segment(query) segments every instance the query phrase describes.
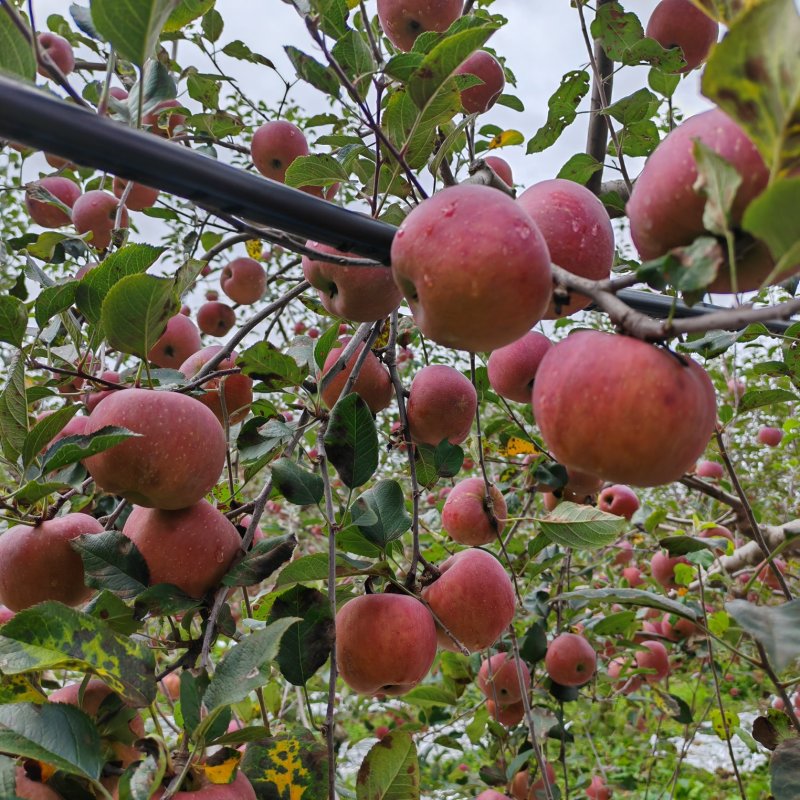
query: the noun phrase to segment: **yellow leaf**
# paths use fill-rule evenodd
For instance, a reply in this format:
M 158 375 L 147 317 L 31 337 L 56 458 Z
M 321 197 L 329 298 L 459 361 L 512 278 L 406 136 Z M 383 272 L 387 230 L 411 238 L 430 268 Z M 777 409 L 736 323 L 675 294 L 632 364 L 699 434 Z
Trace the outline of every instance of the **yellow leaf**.
M 737 714 L 727 709 L 724 712 L 724 722 L 722 713 L 719 709 L 715 709 L 711 712 L 710 717 L 714 731 L 720 739 L 725 740 L 729 739 L 735 733 L 735 729 L 739 726 L 739 718 Z M 726 730 L 726 723 L 727 725 L 727 733 Z
M 234 748 L 224 747 L 205 761 L 203 765 L 203 771 L 210 782 L 214 784 L 229 784 L 235 779 L 237 768 L 242 757 L 242 753 Z
M 539 451 L 534 444 L 521 438 L 512 436 L 507 441 L 504 448 L 504 452 L 506 456 L 511 456 L 533 454 L 539 453 Z
M 522 133 L 516 130 L 510 129 L 501 132 L 493 137 L 490 141 L 488 146 L 490 150 L 496 149 L 504 147 L 523 144 L 525 139 Z
M 261 255 L 262 249 L 262 245 L 260 240 L 256 239 L 252 239 L 246 241 L 246 249 L 249 257 L 255 260 L 259 260 Z

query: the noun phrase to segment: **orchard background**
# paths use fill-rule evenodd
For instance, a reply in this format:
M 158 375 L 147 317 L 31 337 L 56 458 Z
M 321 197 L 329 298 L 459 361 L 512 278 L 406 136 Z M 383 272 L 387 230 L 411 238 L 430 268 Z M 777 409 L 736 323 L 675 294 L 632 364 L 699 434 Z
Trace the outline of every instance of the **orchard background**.
M 798 798 L 800 793 L 797 563 L 798 387 L 800 220 L 800 20 L 792 0 L 582 4 L 371 0 L 296 0 L 288 4 L 194 0 L 92 0 L 90 5 L 0 0 L 0 89 L 48 92 L 66 114 L 84 105 L 87 167 L 26 145 L 46 134 L 0 110 L 0 131 L 19 131 L 2 149 L 0 488 L 0 798 L 46 800 L 405 798 Z M 344 225 L 314 242 L 253 222 L 210 200 L 202 204 L 114 179 L 91 150 L 92 132 L 112 120 L 158 146 L 186 150 L 258 175 L 275 178 L 334 204 L 402 228 L 379 262 Z M 645 296 L 660 298 L 655 317 L 638 312 Z M 705 298 L 718 304 L 707 314 L 683 316 Z M 480 50 L 479 67 L 460 66 Z

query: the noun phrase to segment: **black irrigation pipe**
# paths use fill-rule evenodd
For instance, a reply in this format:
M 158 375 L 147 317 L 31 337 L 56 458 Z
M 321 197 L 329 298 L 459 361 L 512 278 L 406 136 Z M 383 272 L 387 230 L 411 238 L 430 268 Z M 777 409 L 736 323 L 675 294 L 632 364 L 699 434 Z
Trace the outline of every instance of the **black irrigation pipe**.
M 31 86 L 0 76 L 0 137 L 60 156 L 81 165 L 92 167 L 183 197 L 212 212 L 226 213 L 300 237 L 327 244 L 346 252 L 389 263 L 391 243 L 396 231 L 394 226 L 345 209 L 284 185 L 217 161 L 154 135 L 139 131 L 51 96 Z M 699 316 L 721 309 L 710 304 L 697 304 L 691 308 L 666 296 L 628 289 L 617 293 L 632 308 L 657 318 Z M 764 324 L 771 332 L 784 333 L 792 322 L 772 321 Z

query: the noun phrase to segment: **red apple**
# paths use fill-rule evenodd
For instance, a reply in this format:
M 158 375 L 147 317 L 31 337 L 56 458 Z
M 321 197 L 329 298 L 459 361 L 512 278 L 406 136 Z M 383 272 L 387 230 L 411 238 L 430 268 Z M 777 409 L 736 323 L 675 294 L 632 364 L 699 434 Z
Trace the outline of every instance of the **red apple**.
M 208 335 L 216 337 L 223 337 L 236 325 L 236 314 L 233 308 L 224 303 L 213 300 L 200 306 L 197 313 L 197 325 L 202 332 Z
M 91 414 L 99 403 L 116 390 L 110 389 L 102 389 L 96 388 L 86 393 L 84 401 L 87 409 Z M 114 383 L 120 383 L 121 379 L 119 373 L 112 371 L 103 371 L 99 377 L 106 381 Z
M 628 486 L 616 484 L 602 490 L 598 498 L 598 508 L 605 512 L 624 517 L 630 520 L 635 512 L 639 509 L 639 501 L 637 496 Z
M 214 784 L 203 778 L 200 782 L 200 787 L 194 791 L 179 791 L 172 795 L 172 800 L 258 800 L 255 792 L 250 782 L 242 770 L 239 770 L 231 784 Z M 162 787 L 154 793 L 151 800 L 162 800 L 165 791 Z M 116 794 L 114 800 L 118 800 Z
M 655 683 L 660 681 L 668 675 L 670 670 L 668 655 L 667 650 L 661 642 L 648 640 L 641 643 L 644 649 L 636 652 L 636 661 L 639 669 L 654 670 L 643 676 L 648 683 Z
M 541 776 L 531 784 L 528 797 L 529 800 L 542 800 L 546 797 L 545 790 L 545 778 Z M 556 777 L 555 770 L 551 764 L 545 763 L 545 768 L 547 783 L 551 786 L 556 786 Z
M 549 338 L 537 332 L 531 331 L 519 339 L 492 352 L 487 362 L 487 367 L 489 383 L 497 394 L 509 400 L 524 403 L 531 403 L 532 389 L 536 373 L 543 357 L 554 346 Z
M 360 694 L 373 694 L 396 695 L 404 694 L 418 684 L 428 673 L 436 654 L 436 626 L 428 609 L 414 597 L 397 594 L 370 594 L 353 598 L 343 605 L 336 615 L 336 657 L 339 673 L 347 685 Z
M 759 430 L 757 436 L 757 441 L 761 444 L 771 447 L 777 447 L 781 442 L 783 435 L 783 431 L 779 428 L 763 426 Z
M 86 432 L 86 427 L 88 423 L 88 416 L 73 416 L 66 424 L 47 444 L 44 449 L 46 449 L 67 436 L 82 435 Z M 45 411 L 37 416 L 37 422 L 51 415 L 54 411 Z
M 689 564 L 690 562 L 683 556 L 670 557 L 662 552 L 658 552 L 653 555 L 650 563 L 651 573 L 653 577 L 660 585 L 666 589 L 675 589 L 679 586 L 675 581 L 675 567 L 679 564 Z
M 469 114 L 483 114 L 494 106 L 502 93 L 505 86 L 505 73 L 498 60 L 486 51 L 478 50 L 471 54 L 454 72 L 458 75 L 473 75 L 480 79 L 482 83 L 468 88 L 461 91 L 461 99 L 464 110 Z
M 527 694 L 530 689 L 531 681 L 530 669 L 524 661 L 515 658 L 507 653 L 499 653 L 483 661 L 477 677 L 477 686 L 486 697 L 504 705 L 512 704 L 521 701 L 523 694 Z M 519 681 L 518 666 L 522 672 L 523 684 Z
M 382 266 L 376 267 L 344 266 L 304 256 L 302 260 L 303 271 L 306 278 L 315 289 L 324 308 L 333 315 L 357 322 L 370 322 L 389 316 L 402 302 L 402 294 L 393 279 L 391 269 Z M 330 246 L 308 241 L 307 246 L 321 253 L 345 255 L 355 255 L 342 252 Z
M 417 37 L 425 31 L 444 32 L 462 13 L 463 0 L 438 0 L 434 4 L 427 0 L 378 0 L 377 11 L 381 26 L 388 39 L 400 50 L 410 51 Z
M 54 176 L 43 178 L 26 186 L 25 202 L 26 208 L 32 220 L 37 224 L 46 228 L 57 228 L 70 223 L 71 219 L 69 214 L 57 206 L 42 200 L 34 199 L 33 194 L 38 187 L 44 189 L 66 206 L 71 209 L 81 195 L 80 187 L 72 181 L 63 177 Z
M 596 655 L 594 650 L 587 640 L 581 635 L 570 633 L 562 633 L 551 642 L 547 649 L 545 660 L 545 667 L 551 679 L 562 686 L 582 686 L 592 678 L 596 669 Z
M 140 389 L 127 389 L 115 392 L 98 405 L 90 416 L 86 433 L 92 433 L 107 425 L 121 426 L 140 435 L 84 460 L 85 466 L 100 488 L 111 494 L 117 494 L 138 505 L 168 509 L 181 509 L 196 503 L 214 486 L 219 478 L 225 461 L 226 445 L 223 429 L 214 414 L 200 402 L 188 396 L 171 392 Z
M 22 766 L 16 766 L 16 780 L 15 789 L 10 794 L 16 793 L 18 800 L 63 800 L 62 796 L 58 794 L 52 789 L 45 784 L 28 778 Z
M 660 0 L 652 12 L 646 28 L 646 36 L 655 40 L 666 49 L 681 47 L 686 66 L 680 71 L 686 73 L 700 66 L 707 58 L 712 46 L 716 43 L 719 31 L 718 23 L 689 0 Z
M 225 425 L 226 417 L 229 425 L 235 425 L 246 418 L 253 400 L 253 380 L 248 376 L 241 374 L 233 374 L 206 381 L 202 386 L 204 394 L 198 399 L 213 412 L 221 424 Z M 180 371 L 190 380 L 204 367 L 206 363 L 223 349 L 221 345 L 212 345 L 202 349 L 190 356 L 180 367 Z M 234 352 L 217 366 L 216 370 L 226 370 L 234 367 L 238 355 Z
M 485 483 L 482 478 L 469 478 L 458 482 L 449 493 L 442 510 L 442 527 L 452 539 L 462 544 L 473 546 L 487 545 L 498 540 L 504 530 L 507 514 L 506 504 L 501 492 L 493 485 L 490 490 L 494 520 L 494 525 L 488 511 Z
M 628 675 L 632 667 L 625 658 L 615 658 L 609 663 L 608 670 L 608 674 L 611 679 L 615 681 L 615 689 L 627 695 L 640 690 L 643 681 L 641 675 Z
M 241 539 L 233 524 L 219 511 L 204 499 L 189 507 L 171 511 L 135 506 L 123 528 L 123 533 L 135 543 L 148 565 L 151 585 L 166 583 L 174 584 L 191 597 L 200 598 L 218 585 L 241 549 Z
M 126 199 L 125 204 L 128 209 L 135 211 L 142 211 L 155 205 L 160 193 L 158 189 L 151 188 L 142 184 L 134 183 Z M 121 198 L 129 181 L 115 176 L 113 183 L 113 190 L 116 197 Z
M 272 120 L 262 125 L 255 131 L 251 144 L 251 156 L 256 169 L 263 175 L 273 180 L 284 183 L 286 170 L 295 159 L 309 154 L 308 145 L 304 134 L 296 125 L 284 120 Z
M 39 49 L 42 55 L 47 55 L 64 76 L 68 75 L 75 69 L 75 60 L 72 47 L 66 39 L 52 32 L 44 32 L 37 35 Z M 50 78 L 51 74 L 43 64 L 39 64 L 37 72 L 43 77 Z
M 601 280 L 609 277 L 615 254 L 615 238 L 610 218 L 602 202 L 589 190 L 580 184 L 564 179 L 552 179 L 533 185 L 520 195 L 517 201 L 535 222 L 544 237 L 553 263 L 576 275 L 594 280 Z M 573 292 L 568 303 L 557 308 L 551 301 L 545 318 L 551 319 L 572 314 L 586 307 L 590 302 L 588 297 Z
M 511 580 L 498 560 L 487 552 L 477 548 L 458 552 L 439 565 L 440 577 L 423 589 L 422 596 L 437 617 L 466 648 L 473 652 L 491 646 L 512 621 L 515 608 L 515 595 Z M 446 650 L 457 651 L 457 646 L 443 630 L 438 629 L 439 646 Z
M 71 548 L 70 542 L 80 535 L 101 533 L 104 527 L 95 519 L 87 514 L 71 513 L 32 526 L 20 525 L 10 527 L 0 538 L 0 602 L 13 611 L 20 611 L 41 602 L 53 600 L 72 606 L 82 605 L 94 591 L 85 585 L 83 563 L 77 552 Z
M 767 585 L 770 589 L 777 590 L 782 587 L 773 569 L 766 563 L 763 568 L 759 571 L 758 578 Z M 783 575 L 786 571 L 786 562 L 776 557 L 772 562 L 777 570 Z
M 611 800 L 612 794 L 611 790 L 606 784 L 602 776 L 594 775 L 591 780 L 590 784 L 586 791 L 586 797 L 590 800 Z
M 117 214 L 118 204 L 118 199 L 113 195 L 101 190 L 92 190 L 80 196 L 74 203 L 72 213 L 72 221 L 79 234 L 91 233 L 90 244 L 98 250 L 104 250 L 109 246 Z M 120 224 L 123 229 L 128 227 L 128 216 L 127 209 L 123 207 Z
M 436 446 L 445 438 L 452 444 L 460 444 L 468 437 L 475 417 L 477 406 L 477 393 L 471 382 L 456 369 L 443 365 L 430 365 L 419 370 L 412 381 L 407 402 L 407 413 L 410 435 L 414 441 Z
M 148 352 L 148 360 L 160 367 L 166 368 L 177 369 L 193 354 L 199 351 L 203 346 L 197 326 L 186 316 L 180 313 L 168 319 L 165 331 Z
M 704 460 L 697 463 L 695 470 L 695 474 L 699 477 L 715 480 L 719 480 L 723 478 L 725 474 L 725 470 L 722 464 L 712 461 Z
M 494 350 L 521 338 L 544 315 L 552 292 L 550 257 L 545 241 L 534 222 L 521 206 L 504 193 L 487 186 L 462 184 L 444 189 L 414 208 L 401 225 L 392 243 L 391 258 L 394 277 L 406 297 L 417 324 L 424 335 L 445 346 L 470 351 Z
M 151 133 L 167 138 L 171 138 L 175 135 L 177 127 L 186 125 L 186 116 L 181 113 L 166 113 L 169 109 L 178 108 L 183 106 L 177 99 L 161 101 L 149 112 L 143 115 L 141 122 L 143 128 L 149 129 Z
M 610 481 L 641 486 L 656 486 L 677 480 L 693 465 L 708 443 L 716 421 L 715 393 L 708 375 L 699 365 L 687 358 L 676 357 L 647 343 L 628 337 L 583 330 L 568 336 L 546 354 L 538 370 L 533 393 L 534 413 L 543 438 L 552 456 L 570 469 L 581 469 Z
M 508 162 L 501 158 L 496 156 L 487 156 L 483 159 L 487 165 L 491 167 L 495 174 L 509 186 L 513 186 L 513 175 L 511 167 Z
M 500 705 L 493 699 L 488 699 L 486 704 L 489 716 L 501 724 L 507 727 L 513 727 L 520 723 L 524 718 L 524 704 L 522 700 L 506 705 Z
M 220 278 L 221 287 L 224 293 L 235 302 L 244 305 L 250 305 L 259 301 L 262 297 L 266 289 L 266 274 L 261 264 L 253 259 L 246 257 L 241 257 L 233 260 L 223 268 Z
M 360 395 L 367 404 L 373 414 L 379 413 L 390 405 L 393 395 L 393 388 L 388 370 L 371 351 L 362 366 L 352 390 Z M 338 400 L 343 389 L 364 346 L 362 342 L 343 369 L 332 379 L 321 393 L 321 397 L 327 408 L 332 409 Z M 340 340 L 339 346 L 332 348 L 325 361 L 321 375 L 326 375 L 340 356 L 350 338 Z

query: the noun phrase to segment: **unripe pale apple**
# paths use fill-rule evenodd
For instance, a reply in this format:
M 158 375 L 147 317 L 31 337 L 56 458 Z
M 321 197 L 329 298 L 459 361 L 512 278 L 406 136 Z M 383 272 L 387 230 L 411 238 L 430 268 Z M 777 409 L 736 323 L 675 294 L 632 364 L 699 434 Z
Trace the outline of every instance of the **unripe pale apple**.
M 16 769 L 16 774 L 15 793 L 20 800 L 62 800 L 62 796 L 57 793 L 45 784 L 28 778 L 23 767 L 19 765 Z
M 422 596 L 434 613 L 456 638 L 469 650 L 473 652 L 491 646 L 513 620 L 515 606 L 515 596 L 511 580 L 498 560 L 486 551 L 471 549 L 454 554 L 438 567 L 441 574 L 435 581 L 423 589 Z M 459 648 L 440 627 L 437 631 L 439 647 L 456 652 Z
M 185 508 L 200 500 L 218 481 L 225 461 L 226 447 L 224 431 L 214 414 L 200 402 L 188 396 L 171 392 L 140 389 L 128 389 L 115 392 L 98 405 L 90 416 L 86 433 L 92 433 L 107 425 L 123 427 L 141 435 L 126 440 L 108 450 L 85 459 L 85 466 L 100 488 L 111 494 L 117 494 L 138 505 L 167 509 Z
M 223 268 L 220 278 L 220 284 L 223 291 L 234 302 L 245 305 L 250 305 L 260 300 L 266 290 L 266 274 L 261 264 L 253 259 L 246 257 L 241 257 L 233 260 Z
M 154 189 L 139 183 L 134 183 L 125 201 L 125 205 L 129 210 L 140 211 L 150 208 L 155 205 L 160 193 L 158 189 Z M 116 197 L 121 198 L 129 182 L 119 177 L 115 177 L 113 183 L 113 191 Z
M 471 382 L 462 374 L 453 368 L 445 365 L 430 365 L 419 370 L 412 381 L 407 402 L 407 413 L 410 435 L 415 442 L 425 443 L 435 446 L 446 438 L 451 444 L 460 444 L 468 437 L 475 417 L 477 406 L 477 393 Z
M 90 597 L 93 590 L 85 585 L 83 563 L 77 552 L 71 548 L 70 542 L 80 535 L 101 533 L 104 527 L 88 514 L 72 513 L 42 522 L 33 527 L 22 525 L 13 526 L 0 536 L 0 602 L 15 612 L 51 599 L 72 606 L 79 606 Z
M 183 105 L 176 99 L 161 101 L 149 112 L 143 115 L 142 120 L 142 127 L 149 128 L 150 132 L 165 138 L 171 138 L 175 135 L 177 127 L 186 125 L 186 118 L 184 114 L 178 113 L 162 114 L 169 109 L 181 107 Z
M 417 324 L 424 335 L 445 346 L 474 352 L 493 350 L 511 343 L 529 331 L 544 315 L 552 293 L 550 256 L 543 237 L 526 211 L 506 194 L 487 186 L 462 184 L 444 189 L 414 208 L 401 225 L 392 243 L 391 256 L 394 277 L 406 297 Z
M 757 436 L 757 441 L 762 444 L 772 447 L 777 447 L 780 443 L 783 437 L 783 431 L 778 428 L 764 426 L 759 429 Z
M 506 653 L 499 653 L 483 661 L 477 677 L 477 685 L 481 692 L 488 698 L 503 705 L 507 705 L 521 701 L 523 694 L 527 694 L 530 689 L 531 681 L 530 669 L 525 662 Z M 523 683 L 519 684 L 518 665 L 522 673 Z
M 541 333 L 530 331 L 514 342 L 492 352 L 487 362 L 487 367 L 489 383 L 497 394 L 509 400 L 525 403 L 531 403 L 533 385 L 536 373 L 543 357 L 553 346 L 553 342 Z
M 371 351 L 364 362 L 352 389 L 365 401 L 373 414 L 377 414 L 390 405 L 393 394 L 391 378 L 388 370 Z M 330 410 L 336 404 L 364 345 L 360 344 L 353 355 L 342 370 L 332 379 L 321 393 L 321 399 Z M 339 346 L 332 348 L 325 361 L 321 375 L 325 376 L 340 356 L 350 338 L 340 340 Z
M 694 473 L 699 477 L 717 480 L 724 478 L 725 470 L 722 464 L 712 461 L 705 460 L 698 462 Z
M 66 39 L 51 32 L 44 32 L 37 35 L 39 49 L 43 55 L 47 54 L 64 76 L 68 75 L 74 70 L 75 60 L 72 47 Z M 37 71 L 43 77 L 50 79 L 51 75 L 44 65 L 40 64 Z
M 427 0 L 378 0 L 377 9 L 380 24 L 388 39 L 399 49 L 407 52 L 411 50 L 417 37 L 425 31 L 444 32 L 462 14 L 463 0 L 438 0 L 434 2 Z
M 638 650 L 635 655 L 637 666 L 641 669 L 654 670 L 643 676 L 648 683 L 655 683 L 660 681 L 668 675 L 670 670 L 668 654 L 666 649 L 661 642 L 653 640 L 648 640 L 641 643 L 643 650 Z
M 509 186 L 513 186 L 513 173 L 511 167 L 508 162 L 501 158 L 496 156 L 486 156 L 484 159 L 485 163 L 492 168 L 496 175 L 500 178 Z
M 200 333 L 196 325 L 185 315 L 179 313 L 168 320 L 165 331 L 152 347 L 148 354 L 148 360 L 160 367 L 166 368 L 177 369 L 193 354 L 199 351 L 202 347 Z
M 640 504 L 637 496 L 630 487 L 620 484 L 616 484 L 602 490 L 598 498 L 598 508 L 602 511 L 627 518 L 626 519 L 630 520 L 635 512 L 639 509 Z
M 655 40 L 667 50 L 677 46 L 681 48 L 686 65 L 680 72 L 688 72 L 696 68 L 705 61 L 712 47 L 716 43 L 719 31 L 718 23 L 688 0 L 660 0 L 652 12 L 646 28 L 646 36 Z
M 236 315 L 234 309 L 225 303 L 214 300 L 200 306 L 197 313 L 197 325 L 202 332 L 208 335 L 216 337 L 223 337 L 236 325 Z
M 344 266 L 303 256 L 302 265 L 305 277 L 316 290 L 323 307 L 333 315 L 357 322 L 370 322 L 389 316 L 402 302 L 402 294 L 393 279 L 391 270 L 383 266 L 377 267 Z M 307 242 L 307 246 L 316 251 L 323 253 L 353 256 L 326 245 L 314 242 Z
M 691 244 L 697 237 L 708 234 L 703 223 L 706 195 L 695 188 L 698 175 L 693 149 L 697 139 L 731 164 L 742 177 L 731 211 L 731 222 L 734 227 L 739 225 L 746 208 L 765 189 L 769 179 L 769 171 L 759 152 L 741 128 L 719 108 L 691 117 L 671 132 L 652 153 L 636 181 L 627 209 L 632 237 L 642 259 L 656 259 L 674 248 Z M 762 246 L 740 249 L 737 259 L 737 289 L 744 291 L 758 288 L 774 266 L 769 258 L 764 256 Z M 729 293 L 732 289 L 729 266 L 725 263 L 708 291 Z M 780 276 L 783 281 L 790 273 L 786 272 Z
M 506 727 L 513 727 L 520 723 L 524 717 L 524 704 L 522 700 L 505 705 L 499 704 L 493 699 L 488 699 L 486 704 L 488 713 L 490 717 Z
M 232 374 L 207 381 L 201 386 L 205 394 L 198 398 L 200 402 L 207 406 L 215 415 L 221 424 L 225 424 L 226 414 L 229 425 L 234 425 L 246 418 L 253 400 L 253 381 L 249 376 L 241 374 Z M 203 348 L 191 356 L 178 368 L 190 381 L 207 362 L 223 349 L 221 345 L 214 345 Z M 214 369 L 219 370 L 233 369 L 238 355 L 234 352 Z
M 336 657 L 339 673 L 347 685 L 360 694 L 371 695 L 375 694 L 396 695 L 405 694 L 426 676 L 435 658 L 437 641 L 436 626 L 429 610 L 413 596 L 396 594 L 370 594 L 353 598 L 343 605 L 336 615 Z
M 306 138 L 302 131 L 296 125 L 284 120 L 272 120 L 259 127 L 255 132 L 251 144 L 251 156 L 256 169 L 266 177 L 284 184 L 286 170 L 296 158 L 308 155 L 309 151 Z
M 464 74 L 473 75 L 484 82 L 461 91 L 461 100 L 464 110 L 469 114 L 483 114 L 495 105 L 505 86 L 505 73 L 498 60 L 486 51 L 479 50 L 471 54 L 454 72 L 458 75 Z
M 665 589 L 677 589 L 678 585 L 675 580 L 675 567 L 679 564 L 687 564 L 691 563 L 683 556 L 670 557 L 662 552 L 657 552 L 652 556 L 650 564 L 652 577 Z
M 485 483 L 482 478 L 468 478 L 455 485 L 448 495 L 442 510 L 442 527 L 452 539 L 462 544 L 473 546 L 479 546 L 495 542 L 504 530 L 507 514 L 507 508 L 502 493 L 493 485 L 490 490 L 494 523 L 490 517 L 487 503 Z
M 72 221 L 78 233 L 83 234 L 91 232 L 90 244 L 98 250 L 104 250 L 109 246 L 119 203 L 116 197 L 102 190 L 92 190 L 82 195 L 75 201 L 72 211 Z M 129 223 L 127 208 L 123 207 L 120 223 L 122 228 L 127 228 Z
M 534 413 L 543 438 L 553 456 L 568 467 L 584 470 L 609 481 L 642 486 L 654 486 L 675 481 L 691 468 L 708 443 L 716 421 L 715 392 L 707 373 L 696 363 L 685 357 L 677 357 L 640 340 L 594 331 L 579 331 L 558 343 L 544 358 L 538 370 L 533 393 Z
M 535 184 L 522 193 L 517 201 L 534 220 L 546 242 L 552 262 L 573 274 L 593 280 L 602 280 L 609 277 L 615 254 L 615 238 L 610 218 L 602 202 L 586 187 L 567 179 L 552 179 Z M 572 314 L 586 307 L 590 301 L 586 296 L 572 292 L 568 303 L 556 308 L 554 301 L 549 304 L 546 318 L 551 319 Z
M 596 667 L 596 653 L 587 640 L 581 635 L 570 633 L 562 633 L 551 642 L 547 648 L 545 659 L 545 668 L 551 679 L 562 686 L 581 686 L 588 682 L 594 675 Z
M 27 211 L 35 223 L 46 228 L 57 228 L 70 223 L 71 219 L 69 214 L 57 206 L 33 197 L 33 192 L 38 187 L 45 189 L 67 207 L 72 208 L 81 195 L 80 187 L 72 181 L 63 177 L 54 176 L 42 178 L 26 187 L 25 203 Z
M 166 583 L 174 584 L 191 597 L 199 598 L 218 585 L 241 549 L 241 539 L 234 525 L 219 511 L 204 499 L 186 508 L 170 511 L 135 506 L 123 528 L 123 533 L 135 543 L 148 565 L 151 585 Z

